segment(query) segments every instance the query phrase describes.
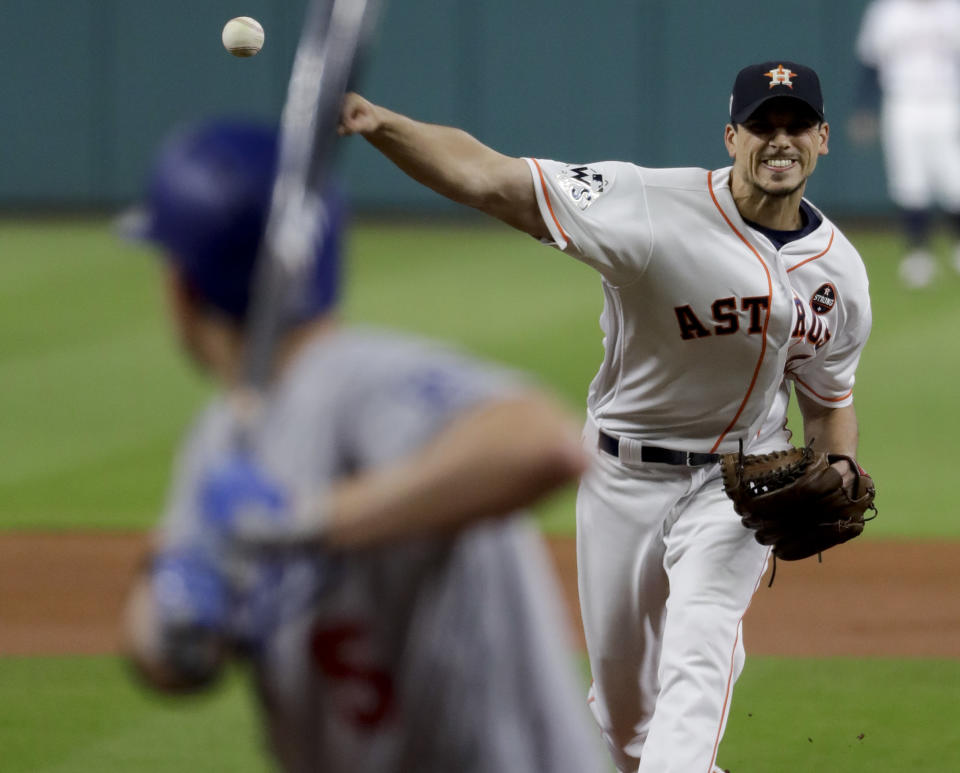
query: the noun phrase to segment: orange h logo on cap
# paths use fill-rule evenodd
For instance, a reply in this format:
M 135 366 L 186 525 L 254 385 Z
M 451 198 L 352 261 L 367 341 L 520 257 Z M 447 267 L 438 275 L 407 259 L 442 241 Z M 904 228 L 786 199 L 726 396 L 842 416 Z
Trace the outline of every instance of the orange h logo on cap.
M 780 65 L 775 69 L 763 74 L 771 78 L 770 89 L 777 85 L 784 85 L 792 89 L 792 82 L 791 78 L 797 74 L 791 70 L 782 66 L 784 65 Z

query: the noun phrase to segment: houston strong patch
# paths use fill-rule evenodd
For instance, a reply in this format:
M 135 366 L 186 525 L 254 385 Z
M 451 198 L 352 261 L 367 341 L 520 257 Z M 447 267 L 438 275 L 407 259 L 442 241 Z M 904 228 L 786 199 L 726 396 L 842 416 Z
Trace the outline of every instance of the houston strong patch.
M 811 298 L 810 305 L 814 312 L 818 314 L 825 314 L 834 308 L 837 295 L 835 287 L 830 283 L 825 283 L 818 288 Z

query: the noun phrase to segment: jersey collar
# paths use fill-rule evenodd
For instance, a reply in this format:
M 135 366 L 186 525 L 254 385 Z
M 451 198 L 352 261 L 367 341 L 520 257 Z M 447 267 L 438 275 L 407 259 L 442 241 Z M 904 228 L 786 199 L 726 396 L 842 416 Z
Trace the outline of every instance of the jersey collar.
M 762 236 L 745 221 L 736 206 L 730 188 L 730 179 L 732 165 L 712 171 L 713 190 L 717 201 L 724 213 L 737 227 L 748 238 L 757 246 L 763 246 L 766 251 L 775 250 L 772 243 L 766 237 Z M 820 218 L 820 225 L 808 234 L 783 246 L 779 254 L 801 257 L 824 250 L 832 240 L 834 227 L 819 209 L 804 197 L 804 200 Z

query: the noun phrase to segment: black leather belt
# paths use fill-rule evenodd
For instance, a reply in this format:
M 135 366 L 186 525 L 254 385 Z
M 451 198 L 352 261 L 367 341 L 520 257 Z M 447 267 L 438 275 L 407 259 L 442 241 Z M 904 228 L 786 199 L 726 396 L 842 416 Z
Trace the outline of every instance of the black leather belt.
M 721 455 L 713 453 L 685 452 L 643 444 L 641 448 L 641 461 L 646 462 L 685 466 L 701 466 L 718 462 Z M 598 445 L 599 449 L 615 457 L 619 457 L 619 439 L 599 429 L 598 434 Z

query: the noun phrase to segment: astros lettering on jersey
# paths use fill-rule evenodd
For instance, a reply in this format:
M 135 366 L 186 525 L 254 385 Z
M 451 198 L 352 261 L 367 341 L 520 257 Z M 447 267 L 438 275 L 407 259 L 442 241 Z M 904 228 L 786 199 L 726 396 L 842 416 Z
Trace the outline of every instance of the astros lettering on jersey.
M 573 165 L 529 159 L 542 214 L 557 247 L 601 272 L 606 304 L 601 318 L 606 358 L 590 388 L 588 406 L 598 425 L 608 431 L 692 451 L 734 451 L 738 439 L 754 436 L 779 385 L 796 325 L 794 294 L 789 273 L 832 252 L 843 257 L 838 263 L 860 266 L 854 294 L 866 294 L 866 276 L 856 252 L 826 217 L 815 232 L 778 250 L 741 219 L 728 189 L 729 169 L 644 169 L 621 161 Z M 850 393 L 856 357 L 840 370 L 832 364 L 826 375 L 809 378 L 817 384 L 816 392 L 833 398 Z M 844 352 L 859 351 L 858 331 L 841 331 L 841 338 L 827 348 Z M 746 374 L 740 381 L 714 378 L 717 372 Z

